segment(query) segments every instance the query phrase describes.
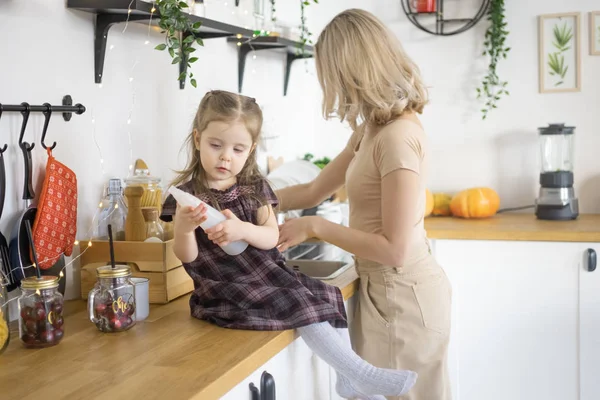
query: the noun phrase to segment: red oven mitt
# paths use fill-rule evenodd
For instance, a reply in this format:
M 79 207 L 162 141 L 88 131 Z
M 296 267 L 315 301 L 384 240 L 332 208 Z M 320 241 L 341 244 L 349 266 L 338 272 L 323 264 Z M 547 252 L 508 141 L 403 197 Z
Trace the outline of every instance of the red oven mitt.
M 40 268 L 45 270 L 53 266 L 63 254 L 67 256 L 71 256 L 76 236 L 77 226 L 77 179 L 73 171 L 55 159 L 52 155 L 51 149 L 47 148 L 48 158 L 45 177 L 38 205 L 36 216 L 33 227 L 33 237 Z

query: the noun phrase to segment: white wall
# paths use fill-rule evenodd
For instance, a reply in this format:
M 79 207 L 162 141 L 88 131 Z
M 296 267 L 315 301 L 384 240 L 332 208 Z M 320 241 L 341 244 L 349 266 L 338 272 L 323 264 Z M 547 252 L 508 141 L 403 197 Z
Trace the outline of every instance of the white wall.
M 53 155 L 75 171 L 79 182 L 78 239 L 89 237 L 92 218 L 99 200 L 103 183 L 112 176 L 126 177 L 131 162 L 130 148 L 134 159 L 143 158 L 154 172 L 166 182 L 173 177 L 172 170 L 183 167 L 186 153 L 179 153 L 201 97 L 210 89 L 237 90 L 237 47 L 223 39 L 205 40 L 205 46 L 195 53 L 200 59 L 192 68 L 199 84 L 196 90 L 188 83 L 185 90 L 180 90 L 176 80 L 178 67 L 171 64 L 168 53 L 152 50 L 164 37 L 156 30 L 148 31 L 146 24 L 130 23 L 123 34 L 124 23 L 110 30 L 106 57 L 102 88 L 94 83 L 93 15 L 66 9 L 64 0 L 0 1 L 0 103 L 17 104 L 26 101 L 32 104 L 60 104 L 63 95 L 68 94 L 87 107 L 87 112 L 66 123 L 56 114 L 51 121 L 46 140 L 59 142 Z M 257 60 L 248 57 L 243 93 L 255 97 L 265 110 L 266 130 L 280 135 L 279 143 L 273 143 L 272 154 L 291 159 L 310 151 L 319 156 L 341 149 L 350 134 L 347 128 L 336 122 L 324 122 L 319 113 L 320 95 L 312 61 L 294 63 L 287 97 L 283 97 L 284 54 L 257 51 Z M 9 238 L 14 222 L 23 208 L 22 193 L 23 161 L 17 144 L 21 118 L 19 113 L 5 113 L 0 120 L 0 142 L 10 144 L 6 153 L 7 193 L 0 229 Z M 334 15 L 346 7 L 360 5 L 360 0 L 330 2 L 308 8 L 309 25 L 315 33 Z M 252 0 L 242 0 L 239 10 L 233 7 L 232 2 L 208 0 L 207 15 L 237 25 L 242 25 L 243 10 L 251 8 Z M 46 156 L 39 142 L 43 123 L 42 114 L 31 114 L 25 140 L 37 142 L 33 154 L 35 168 L 45 168 Z M 299 4 L 281 1 L 277 8 L 280 20 L 299 25 Z M 79 297 L 79 274 L 68 268 L 67 298 Z M 93 137 L 92 115 L 95 120 L 95 135 L 104 160 L 104 174 L 100 162 L 101 158 Z M 127 120 L 131 108 L 131 148 L 129 145 Z M 33 177 L 39 187 L 41 174 L 36 173 Z
M 598 156 L 600 145 L 600 56 L 589 56 L 589 11 L 600 10 L 600 3 L 596 0 L 574 0 L 567 2 L 551 0 L 506 1 L 506 16 L 509 31 L 508 46 L 512 48 L 507 59 L 500 62 L 498 71 L 500 78 L 509 82 L 510 96 L 503 98 L 484 122 L 481 118 L 481 105 L 476 98 L 476 88 L 485 74 L 488 60 L 481 56 L 487 21 L 483 20 L 473 28 L 461 34 L 445 37 L 433 36 L 419 30 L 410 23 L 404 15 L 398 0 L 379 0 L 374 11 L 390 26 L 420 67 L 426 82 L 430 86 L 431 104 L 426 108 L 422 118 L 433 147 L 433 165 L 428 185 L 435 191 L 456 191 L 473 186 L 489 186 L 499 191 L 502 208 L 532 204 L 538 190 L 539 166 L 537 128 L 557 121 L 576 126 L 575 161 L 575 186 L 580 202 L 580 210 L 584 212 L 600 212 L 600 162 Z M 538 14 L 581 12 L 582 90 L 576 93 L 540 94 L 538 90 Z M 450 18 L 456 9 L 456 16 L 470 16 L 470 3 L 479 3 L 479 0 L 446 0 L 445 10 Z
M 600 57 L 588 56 L 588 11 L 594 10 L 594 0 L 573 0 L 567 6 L 556 0 L 532 0 L 525 2 L 507 2 L 510 55 L 500 66 L 500 77 L 509 81 L 510 97 L 504 99 L 486 121 L 481 121 L 474 90 L 485 72 L 486 60 L 480 56 L 485 28 L 485 20 L 464 34 L 448 37 L 436 37 L 420 32 L 407 21 L 397 0 L 349 1 L 329 1 L 308 7 L 309 26 L 316 35 L 330 18 L 343 9 L 358 6 L 374 11 L 392 28 L 421 67 L 426 81 L 431 87 L 431 103 L 422 118 L 432 142 L 434 162 L 429 185 L 433 190 L 455 191 L 469 186 L 482 185 L 493 187 L 500 192 L 503 207 L 530 204 L 536 195 L 538 170 L 537 127 L 561 121 L 577 127 L 576 156 L 576 186 L 583 212 L 600 212 L 600 166 L 597 155 L 600 139 L 597 134 L 600 80 Z M 75 116 L 68 124 L 56 115 L 50 124 L 48 139 L 59 141 L 54 155 L 77 173 L 80 184 L 78 238 L 86 238 L 103 183 L 111 176 L 126 176 L 130 159 L 126 120 L 132 104 L 131 130 L 133 157 L 146 159 L 154 173 L 167 180 L 173 177 L 171 170 L 182 166 L 185 158 L 179 151 L 199 101 L 207 89 L 237 90 L 237 48 L 223 39 L 208 40 L 196 53 L 200 58 L 193 68 L 200 87 L 178 90 L 177 66 L 172 66 L 167 55 L 152 49 L 161 41 L 161 35 L 142 24 L 130 23 L 123 34 L 123 25 L 112 28 L 108 42 L 115 47 L 107 52 L 102 89 L 94 83 L 93 32 L 92 14 L 64 9 L 64 0 L 7 0 L 0 3 L 0 103 L 11 104 L 23 102 L 58 104 L 65 93 L 89 109 L 83 116 Z M 270 52 L 258 52 L 256 61 L 248 57 L 243 93 L 256 97 L 265 110 L 266 130 L 280 135 L 280 139 L 272 144 L 271 155 L 282 155 L 288 160 L 310 151 L 319 156 L 333 156 L 342 148 L 349 134 L 347 127 L 336 121 L 324 122 L 320 114 L 320 93 L 312 62 L 294 64 L 287 98 L 282 96 L 284 55 Z M 582 92 L 568 94 L 538 94 L 537 15 L 563 11 L 582 11 Z M 6 237 L 21 208 L 22 162 L 17 144 L 20 115 L 4 114 L 0 122 L 0 143 L 9 142 L 9 150 L 6 154 L 8 179 L 6 203 L 0 226 Z M 46 158 L 39 143 L 43 117 L 37 113 L 31 117 L 26 138 L 35 138 L 34 162 L 39 169 L 44 167 Z M 227 22 L 239 24 L 241 14 L 231 15 L 233 0 L 225 10 L 222 1 L 210 0 L 206 15 L 227 17 Z M 279 18 L 289 22 L 299 22 L 299 4 L 280 0 L 278 4 Z M 78 296 L 78 275 L 69 272 L 68 297 Z M 105 161 L 103 175 L 98 150 L 93 139 L 92 114 L 96 122 L 96 136 Z M 242 0 L 240 12 L 251 4 L 251 0 Z

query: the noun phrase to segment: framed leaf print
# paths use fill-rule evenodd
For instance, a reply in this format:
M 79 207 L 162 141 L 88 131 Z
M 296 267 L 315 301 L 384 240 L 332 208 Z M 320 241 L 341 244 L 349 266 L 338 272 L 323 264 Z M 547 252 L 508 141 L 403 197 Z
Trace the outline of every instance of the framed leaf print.
M 573 92 L 580 91 L 581 87 L 580 13 L 574 12 L 572 13 L 548 14 L 539 16 L 539 93 Z

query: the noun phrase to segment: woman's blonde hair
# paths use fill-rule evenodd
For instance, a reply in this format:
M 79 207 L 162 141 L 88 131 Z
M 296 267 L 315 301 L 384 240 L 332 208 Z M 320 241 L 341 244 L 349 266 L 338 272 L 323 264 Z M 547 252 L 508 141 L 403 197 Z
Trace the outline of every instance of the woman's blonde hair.
M 358 9 L 348 9 L 335 16 L 322 31 L 315 46 L 317 74 L 324 95 L 322 109 L 325 118 L 329 119 L 333 115 L 337 114 L 341 121 L 347 121 L 353 129 L 357 128 L 358 120 L 371 124 L 383 125 L 399 117 L 405 112 L 422 112 L 427 100 L 427 90 L 421 79 L 419 68 L 408 56 L 395 36 L 382 22 L 369 12 Z
M 209 189 L 205 171 L 202 166 L 199 150 L 195 146 L 194 131 L 201 135 L 211 122 L 218 121 L 228 123 L 242 121 L 252 138 L 253 144 L 248 159 L 241 171 L 237 176 L 237 183 L 242 186 L 255 186 L 264 179 L 258 167 L 256 156 L 256 145 L 259 141 L 263 120 L 262 110 L 253 98 L 221 90 L 214 90 L 207 93 L 201 101 L 192 124 L 192 131 L 188 136 L 184 145 L 188 147 L 188 161 L 186 167 L 180 171 L 176 171 L 179 175 L 172 181 L 171 185 L 176 186 L 191 181 L 196 193 L 204 193 L 208 195 L 214 206 L 218 208 L 216 200 Z M 265 200 L 260 197 L 260 191 L 257 191 L 255 198 L 263 205 Z

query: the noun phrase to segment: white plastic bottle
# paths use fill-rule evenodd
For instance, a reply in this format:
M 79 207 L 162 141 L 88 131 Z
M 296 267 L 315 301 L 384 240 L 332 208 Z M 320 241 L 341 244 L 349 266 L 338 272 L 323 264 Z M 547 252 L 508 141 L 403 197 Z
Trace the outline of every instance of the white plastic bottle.
M 226 220 L 226 217 L 220 212 L 214 208 L 198 199 L 198 198 L 175 187 L 170 187 L 168 191 L 182 207 L 191 207 L 196 208 L 203 202 L 207 209 L 206 215 L 208 219 L 200 225 L 203 230 L 210 228 Z M 247 248 L 248 243 L 244 241 L 237 241 L 221 247 L 228 255 L 239 255 Z

